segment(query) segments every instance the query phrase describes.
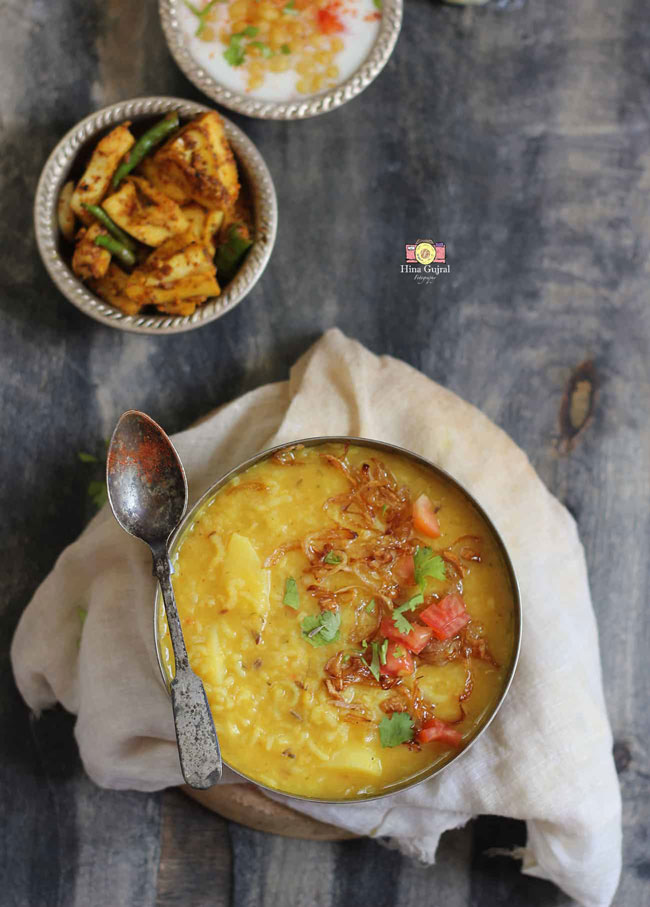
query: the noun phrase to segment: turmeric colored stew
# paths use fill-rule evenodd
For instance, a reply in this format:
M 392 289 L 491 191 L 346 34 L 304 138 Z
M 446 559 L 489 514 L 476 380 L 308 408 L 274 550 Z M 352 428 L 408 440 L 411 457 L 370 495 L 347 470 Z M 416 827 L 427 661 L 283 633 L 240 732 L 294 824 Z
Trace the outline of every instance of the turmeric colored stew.
M 96 294 L 128 316 L 151 310 L 171 315 L 190 316 L 201 303 L 220 294 L 222 286 L 234 277 L 251 245 L 251 214 L 240 187 L 237 165 L 226 136 L 223 121 L 216 112 L 205 113 L 181 127 L 177 112 L 171 112 L 136 139 L 126 121 L 99 140 L 79 180 L 67 182 L 60 193 L 57 212 L 60 230 L 65 239 L 74 244 L 71 268 Z
M 226 762 L 249 777 L 276 790 L 321 799 L 350 799 L 385 792 L 454 756 L 489 716 L 501 694 L 513 659 L 515 629 L 513 588 L 497 542 L 489 526 L 464 494 L 449 482 L 405 457 L 361 446 L 327 443 L 315 446 L 285 448 L 233 478 L 206 503 L 181 538 L 174 555 L 174 587 L 192 666 L 204 681 Z M 167 677 L 173 678 L 173 658 L 165 617 L 159 614 L 160 647 Z

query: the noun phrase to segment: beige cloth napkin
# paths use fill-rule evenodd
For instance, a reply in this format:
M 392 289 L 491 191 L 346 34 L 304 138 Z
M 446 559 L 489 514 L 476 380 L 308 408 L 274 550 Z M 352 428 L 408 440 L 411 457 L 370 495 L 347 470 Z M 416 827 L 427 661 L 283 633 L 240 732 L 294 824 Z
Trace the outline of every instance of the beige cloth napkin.
M 596 627 L 590 599 L 584 556 L 573 518 L 545 488 L 521 450 L 479 411 L 399 360 L 375 356 L 334 329 L 319 340 L 294 366 L 289 381 L 261 387 L 225 406 L 174 439 L 187 471 L 193 501 L 219 476 L 260 449 L 297 438 L 328 434 L 350 434 L 398 443 L 430 459 L 457 477 L 483 504 L 505 540 L 521 584 L 524 618 L 522 655 L 510 693 L 494 722 L 471 750 L 439 776 L 409 792 L 363 805 L 335 806 L 288 801 L 293 808 L 359 833 L 391 838 L 403 852 L 433 863 L 440 834 L 478 814 L 498 814 L 527 820 L 528 839 L 523 855 L 523 872 L 552 880 L 583 905 L 602 907 L 610 903 L 619 879 L 621 855 L 620 793 L 611 754 L 612 740 L 604 704 Z M 102 787 L 153 790 L 181 783 L 170 703 L 160 679 L 154 648 L 152 608 L 154 586 L 148 549 L 123 533 L 105 507 L 61 557 L 26 609 L 15 634 L 11 655 L 17 684 L 28 705 L 36 712 L 58 701 L 78 715 L 75 732 L 86 771 Z M 82 633 L 78 608 L 88 610 Z

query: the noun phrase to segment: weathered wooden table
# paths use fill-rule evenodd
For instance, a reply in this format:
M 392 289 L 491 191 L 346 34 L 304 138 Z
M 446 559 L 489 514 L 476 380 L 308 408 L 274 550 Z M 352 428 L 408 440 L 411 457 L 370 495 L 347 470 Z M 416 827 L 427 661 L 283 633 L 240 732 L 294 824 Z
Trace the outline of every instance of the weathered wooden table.
M 577 518 L 586 548 L 601 638 L 604 674 L 625 806 L 624 872 L 617 905 L 650 905 L 648 718 L 650 623 L 647 618 L 649 413 L 650 133 L 648 81 L 650 18 L 643 0 L 493 3 L 484 9 L 446 7 L 429 0 L 408 0 L 402 36 L 387 70 L 362 97 L 328 116 L 297 124 L 237 120 L 260 147 L 277 182 L 281 223 L 275 254 L 261 282 L 239 308 L 203 330 L 168 339 L 129 335 L 100 326 L 76 311 L 54 288 L 37 258 L 30 210 L 38 173 L 51 147 L 70 126 L 91 110 L 119 99 L 153 93 L 201 99 L 176 68 L 165 48 L 154 0 L 7 1 L 0 31 L 2 154 L 0 201 L 3 228 L 0 354 L 3 441 L 0 447 L 3 543 L 0 710 L 0 900 L 6 907 L 156 905 L 331 907 L 358 903 L 382 907 L 570 903 L 553 885 L 520 876 L 517 862 L 484 851 L 524 841 L 523 824 L 486 817 L 444 837 L 437 866 L 426 871 L 369 841 L 323 844 L 267 836 L 215 818 L 173 790 L 155 795 L 99 790 L 83 775 L 76 751 L 72 719 L 61 711 L 30 718 L 12 682 L 7 652 L 17 617 L 63 547 L 77 536 L 93 510 L 86 491 L 93 470 L 77 461 L 78 450 L 100 450 L 118 415 L 132 405 L 146 410 L 173 432 L 217 405 L 261 383 L 286 377 L 290 365 L 325 328 L 335 324 L 376 351 L 400 356 L 477 405 L 522 444 L 547 484 Z M 446 242 L 451 272 L 424 286 L 400 272 L 405 243 L 423 237 Z M 571 379 L 589 413 L 561 407 Z

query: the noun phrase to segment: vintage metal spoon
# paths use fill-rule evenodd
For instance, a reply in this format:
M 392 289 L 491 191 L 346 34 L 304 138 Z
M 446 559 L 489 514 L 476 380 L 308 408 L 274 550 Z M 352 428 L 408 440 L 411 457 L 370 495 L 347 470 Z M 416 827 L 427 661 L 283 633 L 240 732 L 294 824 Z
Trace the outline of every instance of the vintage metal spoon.
M 108 497 L 114 516 L 123 529 L 149 546 L 153 556 L 153 573 L 160 583 L 175 660 L 175 676 L 171 684 L 171 697 L 182 773 L 188 785 L 194 788 L 205 789 L 217 783 L 222 776 L 222 761 L 215 728 L 202 681 L 191 669 L 175 601 L 170 575 L 172 570 L 168 550 L 168 540 L 182 518 L 187 505 L 187 482 L 182 464 L 171 442 L 163 430 L 145 413 L 132 410 L 122 415 L 113 433 L 107 455 L 107 481 Z

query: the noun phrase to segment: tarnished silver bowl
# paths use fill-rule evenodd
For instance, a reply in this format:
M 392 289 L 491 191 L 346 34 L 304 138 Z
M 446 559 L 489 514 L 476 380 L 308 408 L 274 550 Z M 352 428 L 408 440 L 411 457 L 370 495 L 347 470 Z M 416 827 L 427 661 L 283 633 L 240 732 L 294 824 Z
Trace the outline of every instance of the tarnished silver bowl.
M 287 442 L 259 453 L 234 468 L 217 480 L 188 511 L 169 541 L 170 558 L 176 554 L 185 534 L 193 524 L 203 506 L 225 485 L 233 478 L 257 463 L 290 446 L 298 444 L 308 447 L 330 443 L 350 444 L 368 447 L 406 458 L 457 488 L 485 521 L 498 544 L 510 582 L 514 608 L 513 645 L 511 657 L 501 693 L 493 708 L 486 712 L 471 738 L 459 753 L 450 753 L 447 761 L 435 765 L 379 794 L 342 800 L 322 800 L 267 787 L 224 761 L 230 769 L 243 779 L 273 793 L 280 793 L 292 799 L 314 802 L 345 804 L 380 799 L 419 784 L 429 779 L 463 756 L 483 733 L 492 721 L 502 704 L 510 687 L 518 661 L 521 646 L 522 614 L 520 593 L 513 566 L 504 543 L 490 518 L 473 496 L 456 480 L 442 469 L 419 455 L 391 443 L 346 436 L 325 436 Z M 154 602 L 153 617 L 154 643 L 162 682 L 168 690 L 171 679 L 164 666 L 159 633 L 159 619 L 165 612 L 159 587 L 157 588 Z
M 332 111 L 356 97 L 372 83 L 387 63 L 394 49 L 401 27 L 403 12 L 403 0 L 383 0 L 380 28 L 375 42 L 368 56 L 362 64 L 352 75 L 332 89 L 287 102 L 266 101 L 229 89 L 214 78 L 193 58 L 188 47 L 188 40 L 180 25 L 178 11 L 183 0 L 159 0 L 160 15 L 164 34 L 173 57 L 188 79 L 207 96 L 222 105 L 239 113 L 258 118 L 281 120 L 300 120 Z
M 241 180 L 249 188 L 254 214 L 254 243 L 238 273 L 218 297 L 210 299 L 189 316 L 176 316 L 149 314 L 127 315 L 93 294 L 72 272 L 68 256 L 64 254 L 56 213 L 59 194 L 80 153 L 92 147 L 101 135 L 125 120 L 136 122 L 177 110 L 183 122 L 211 110 L 208 106 L 177 98 L 160 96 L 139 98 L 116 103 L 86 117 L 65 135 L 51 153 L 41 173 L 35 197 L 34 218 L 37 245 L 44 264 L 54 282 L 69 301 L 86 314 L 98 321 L 118 329 L 150 334 L 172 334 L 194 329 L 215 320 L 238 304 L 249 292 L 258 280 L 267 265 L 276 237 L 278 215 L 276 193 L 269 170 L 256 147 L 240 129 L 224 117 L 225 129 L 239 168 Z

